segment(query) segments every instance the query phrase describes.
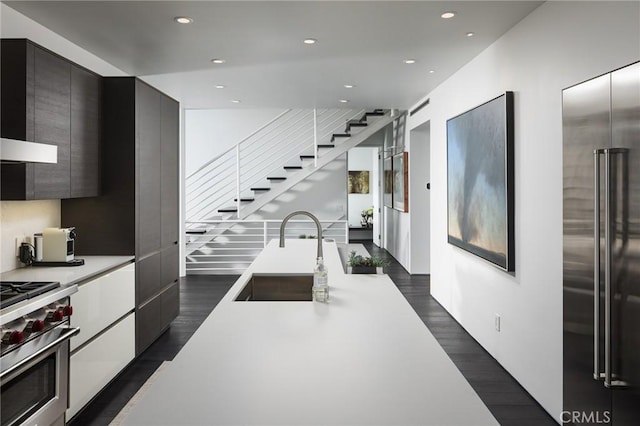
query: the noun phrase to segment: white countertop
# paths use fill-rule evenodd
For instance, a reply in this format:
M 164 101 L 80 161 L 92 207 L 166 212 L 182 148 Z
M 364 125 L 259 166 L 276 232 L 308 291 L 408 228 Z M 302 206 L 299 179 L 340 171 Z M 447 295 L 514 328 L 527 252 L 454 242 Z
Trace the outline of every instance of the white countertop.
M 177 356 L 163 371 L 125 420 L 126 425 L 458 425 L 497 425 L 497 422 L 387 275 L 344 275 L 335 244 L 324 242 L 324 258 L 329 270 L 330 300 L 328 304 L 313 302 L 238 302 L 232 301 L 253 273 L 312 273 L 315 261 L 316 242 L 308 240 L 287 240 L 285 249 L 280 249 L 274 239 L 238 280 Z
M 63 267 L 35 267 L 31 266 L 5 272 L 0 274 L 0 280 L 5 281 L 56 281 L 60 282 L 62 286 L 80 283 L 85 280 L 119 266 L 133 261 L 135 256 L 77 256 L 85 260 L 85 264 L 81 266 Z

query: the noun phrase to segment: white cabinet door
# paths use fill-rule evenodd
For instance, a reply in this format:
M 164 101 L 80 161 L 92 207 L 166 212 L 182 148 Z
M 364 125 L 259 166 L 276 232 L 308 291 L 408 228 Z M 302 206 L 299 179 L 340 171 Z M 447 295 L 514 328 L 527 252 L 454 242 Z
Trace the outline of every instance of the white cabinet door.
M 69 408 L 65 418 L 70 419 L 127 365 L 135 357 L 135 314 L 131 313 L 126 317 L 70 357 Z
M 70 318 L 71 326 L 80 328 L 80 333 L 71 340 L 71 350 L 74 350 L 90 339 L 133 310 L 135 305 L 135 264 L 132 263 L 79 285 L 78 292 L 71 296 L 71 303 L 73 307 L 73 314 Z

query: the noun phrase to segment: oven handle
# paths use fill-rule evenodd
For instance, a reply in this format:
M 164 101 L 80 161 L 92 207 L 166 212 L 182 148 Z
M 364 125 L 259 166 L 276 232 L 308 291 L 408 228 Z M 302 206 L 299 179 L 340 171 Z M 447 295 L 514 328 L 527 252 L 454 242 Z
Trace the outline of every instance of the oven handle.
M 29 356 L 5 370 L 0 373 L 0 379 L 1 379 L 22 366 L 30 362 L 41 355 L 45 353 L 51 349 L 61 344 L 65 341 L 76 335 L 80 332 L 80 328 L 68 328 L 66 327 L 61 329 L 66 331 L 56 339 Z

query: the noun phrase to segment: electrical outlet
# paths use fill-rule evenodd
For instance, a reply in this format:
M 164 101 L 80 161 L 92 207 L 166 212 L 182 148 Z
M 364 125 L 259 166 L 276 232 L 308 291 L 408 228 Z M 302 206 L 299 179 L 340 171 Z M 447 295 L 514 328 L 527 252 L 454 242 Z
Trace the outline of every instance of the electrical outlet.
M 20 247 L 23 242 L 27 242 L 26 237 L 23 235 L 15 237 L 15 256 L 18 257 L 19 257 L 19 255 Z
M 495 316 L 494 320 L 495 330 L 498 332 L 502 331 L 501 330 L 501 319 L 500 315 L 496 313 Z

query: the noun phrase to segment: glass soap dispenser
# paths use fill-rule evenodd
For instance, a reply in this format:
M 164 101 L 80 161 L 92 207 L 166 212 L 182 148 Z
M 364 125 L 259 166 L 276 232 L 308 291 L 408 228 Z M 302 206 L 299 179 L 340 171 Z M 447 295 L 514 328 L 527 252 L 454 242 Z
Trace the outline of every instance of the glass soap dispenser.
M 319 302 L 328 302 L 329 297 L 328 276 L 328 269 L 324 264 L 323 257 L 318 257 L 314 271 L 312 292 L 313 296 L 313 300 Z

